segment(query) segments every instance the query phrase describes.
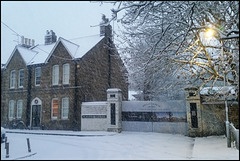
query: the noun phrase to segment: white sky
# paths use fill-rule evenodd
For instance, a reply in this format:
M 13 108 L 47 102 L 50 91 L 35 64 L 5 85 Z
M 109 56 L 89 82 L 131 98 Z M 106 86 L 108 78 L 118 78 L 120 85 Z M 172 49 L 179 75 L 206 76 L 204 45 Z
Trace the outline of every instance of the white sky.
M 108 3 L 101 4 L 100 1 L 92 1 L 94 2 L 86 1 L 32 1 L 1 1 L 1 63 L 6 63 L 12 52 L 14 48 L 18 43 L 16 41 L 22 42 L 20 37 L 19 37 L 12 31 L 3 24 L 6 24 L 13 30 L 20 35 L 24 36 L 25 38 L 34 39 L 36 44 L 44 44 L 44 37 L 46 33 L 46 30 L 52 30 L 57 34 L 57 38 L 62 37 L 66 39 L 71 39 L 99 34 L 100 32 L 99 26 L 95 27 L 89 27 L 92 26 L 99 25 L 102 19 L 102 14 L 105 14 L 107 18 L 111 18 L 112 14 L 110 9 L 115 8 L 112 4 Z
M 143 132 L 132 132 L 124 131 L 120 133 L 95 131 L 87 131 L 39 130 L 11 130 L 9 131 L 26 132 L 33 132 L 62 134 L 81 135 L 103 135 L 101 136 L 86 136 L 82 137 L 72 136 L 43 135 L 7 133 L 9 145 L 9 158 L 6 157 L 5 143 L 1 144 L 1 160 L 239 160 L 239 150 L 233 147 L 229 148 L 227 146 L 227 141 L 225 136 L 217 136 L 199 137 L 193 138 L 182 135 L 161 133 Z M 28 152 L 27 141 L 28 137 L 30 141 L 31 152 Z

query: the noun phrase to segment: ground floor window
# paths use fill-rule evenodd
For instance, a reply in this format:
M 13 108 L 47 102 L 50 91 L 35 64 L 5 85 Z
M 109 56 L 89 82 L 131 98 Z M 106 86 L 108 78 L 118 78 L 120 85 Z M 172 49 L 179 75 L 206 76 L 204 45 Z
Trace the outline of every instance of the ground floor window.
M 58 105 L 59 107 L 58 103 L 58 99 L 53 99 L 52 102 L 52 107 L 51 118 L 53 119 L 57 119 L 58 113 Z
M 9 119 L 13 119 L 14 115 L 14 100 L 10 100 L 9 103 Z
M 18 100 L 17 105 L 17 118 L 21 118 L 22 117 L 22 113 L 23 101 L 22 100 Z
M 62 101 L 62 119 L 68 119 L 69 107 L 69 98 L 63 98 Z

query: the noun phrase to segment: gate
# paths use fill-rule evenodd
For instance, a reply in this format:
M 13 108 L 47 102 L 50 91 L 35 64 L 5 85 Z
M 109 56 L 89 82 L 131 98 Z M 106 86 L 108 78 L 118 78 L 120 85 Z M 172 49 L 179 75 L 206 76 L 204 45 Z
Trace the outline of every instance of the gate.
M 132 131 L 151 132 L 172 133 L 187 134 L 187 119 L 186 114 L 185 101 L 181 100 L 172 100 L 170 101 L 163 102 L 153 101 L 123 101 L 122 104 L 122 130 L 125 131 Z

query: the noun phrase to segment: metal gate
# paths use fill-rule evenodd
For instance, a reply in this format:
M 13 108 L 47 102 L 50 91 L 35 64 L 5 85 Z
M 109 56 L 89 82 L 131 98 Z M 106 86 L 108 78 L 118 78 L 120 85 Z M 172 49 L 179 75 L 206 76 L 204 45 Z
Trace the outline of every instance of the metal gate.
M 174 100 L 170 101 L 163 102 L 151 101 L 123 101 L 122 106 L 122 130 L 127 131 L 153 132 L 172 133 L 187 134 L 187 119 L 186 114 L 185 101 L 179 100 Z

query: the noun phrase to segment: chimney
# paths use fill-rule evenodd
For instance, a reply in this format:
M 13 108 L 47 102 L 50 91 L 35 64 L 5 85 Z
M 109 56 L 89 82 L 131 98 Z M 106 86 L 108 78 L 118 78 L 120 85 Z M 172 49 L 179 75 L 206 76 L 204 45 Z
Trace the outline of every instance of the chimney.
M 48 31 L 47 29 L 45 37 L 45 45 L 49 45 L 56 42 L 57 38 L 57 36 L 56 36 L 54 31 L 53 33 L 53 30 Z
M 33 38 L 32 40 L 32 46 L 36 45 L 35 44 L 35 40 Z
M 104 36 L 107 37 L 112 38 L 112 28 L 110 24 L 109 23 L 108 17 L 107 19 L 106 17 L 103 13 L 102 17 L 102 21 L 100 23 L 100 36 Z
M 21 45 L 25 44 L 24 43 L 24 36 L 21 36 Z
M 28 48 L 32 46 L 34 46 L 34 40 L 32 39 L 26 38 L 23 36 L 21 36 L 21 46 Z

